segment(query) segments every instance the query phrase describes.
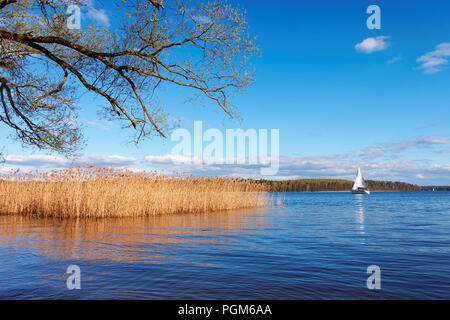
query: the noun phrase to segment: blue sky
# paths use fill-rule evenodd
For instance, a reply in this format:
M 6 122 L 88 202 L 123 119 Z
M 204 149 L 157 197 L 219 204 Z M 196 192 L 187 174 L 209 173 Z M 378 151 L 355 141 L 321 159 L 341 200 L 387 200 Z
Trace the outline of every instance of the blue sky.
M 191 130 L 194 120 L 202 120 L 204 124 L 224 131 L 228 128 L 280 129 L 280 172 L 275 178 L 353 178 L 357 166 L 361 166 L 367 178 L 406 181 L 423 185 L 436 184 L 450 185 L 450 37 L 450 1 L 288 1 L 282 2 L 248 0 L 231 2 L 238 3 L 248 11 L 247 17 L 252 33 L 257 36 L 262 56 L 253 60 L 256 71 L 256 83 L 244 93 L 237 95 L 233 101 L 240 111 L 242 122 L 230 121 L 211 103 L 200 101 L 185 103 L 187 91 L 169 87 L 160 93 L 161 102 L 172 115 L 182 118 L 181 127 Z M 101 164 L 143 169 L 159 169 L 169 172 L 176 170 L 197 174 L 246 176 L 258 177 L 258 170 L 244 166 L 181 166 L 170 161 L 169 155 L 175 143 L 158 138 L 135 145 L 127 143 L 119 124 L 102 121 L 96 112 L 104 102 L 85 94 L 80 102 L 82 107 L 79 120 L 84 126 L 88 142 L 81 159 Z M 7 156 L 3 171 L 18 167 L 38 167 L 42 168 L 65 166 L 71 162 L 59 155 L 21 148 L 20 144 L 5 138 L 10 132 L 0 125 L 1 143 Z M 374 3 L 381 8 L 381 30 L 368 30 L 366 8 Z M 102 17 L 104 22 L 111 9 L 106 2 L 94 1 L 97 17 Z

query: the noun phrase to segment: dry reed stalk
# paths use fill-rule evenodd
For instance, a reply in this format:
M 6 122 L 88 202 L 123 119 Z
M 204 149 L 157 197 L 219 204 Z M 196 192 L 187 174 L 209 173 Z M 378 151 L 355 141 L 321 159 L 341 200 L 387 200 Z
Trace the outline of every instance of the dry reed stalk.
M 267 193 L 267 187 L 252 181 L 223 178 L 196 178 L 192 176 L 186 177 L 172 177 L 151 172 L 143 172 L 137 173 L 125 170 L 109 168 L 101 168 L 92 165 L 84 167 L 78 166 L 63 170 L 54 170 L 50 172 L 36 172 L 22 173 L 18 170 L 0 180 L 0 214 L 65 218 L 80 217 L 91 218 L 148 216 L 160 214 L 189 213 L 197 213 L 267 206 L 271 203 Z

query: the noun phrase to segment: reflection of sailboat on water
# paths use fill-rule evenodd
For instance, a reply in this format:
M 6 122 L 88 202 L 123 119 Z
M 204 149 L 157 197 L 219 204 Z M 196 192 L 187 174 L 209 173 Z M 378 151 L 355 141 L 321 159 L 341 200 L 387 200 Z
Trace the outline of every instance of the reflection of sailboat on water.
M 365 221 L 364 202 L 366 198 L 362 196 L 359 196 L 354 198 L 356 200 L 357 210 L 357 229 L 360 236 L 359 243 L 362 245 L 366 245 L 366 240 Z
M 358 211 L 357 209 L 358 217 L 359 229 L 361 234 L 364 235 L 365 233 L 365 225 L 364 210 L 364 206 L 363 201 L 364 197 L 356 197 L 357 205 Z
M 352 192 L 354 194 L 365 194 L 369 195 L 370 193 L 369 189 L 367 187 L 366 183 L 364 179 L 360 168 L 358 168 L 357 176 L 353 187 Z

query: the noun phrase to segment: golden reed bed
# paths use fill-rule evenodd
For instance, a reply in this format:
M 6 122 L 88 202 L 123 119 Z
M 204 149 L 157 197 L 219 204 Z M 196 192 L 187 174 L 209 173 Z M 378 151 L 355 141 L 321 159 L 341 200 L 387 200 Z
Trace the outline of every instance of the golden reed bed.
M 54 170 L 50 172 L 31 172 L 23 173 L 16 171 L 0 180 L 0 214 L 33 216 L 40 217 L 75 218 L 79 217 L 92 218 L 149 216 L 159 214 L 190 213 L 203 213 L 216 211 L 268 206 L 271 202 L 267 193 L 267 187 L 251 181 L 222 178 L 214 178 L 174 177 L 146 172 L 137 173 L 125 170 L 106 168 L 100 168 L 92 165 L 84 167 L 79 166 L 63 170 Z

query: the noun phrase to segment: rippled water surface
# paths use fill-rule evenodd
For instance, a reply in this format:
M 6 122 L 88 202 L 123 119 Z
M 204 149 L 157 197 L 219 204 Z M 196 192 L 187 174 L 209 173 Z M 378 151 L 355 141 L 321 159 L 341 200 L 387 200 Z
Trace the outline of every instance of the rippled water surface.
M 280 200 L 275 208 L 194 215 L 177 215 L 135 219 L 88 221 L 69 221 L 45 220 L 0 216 L 0 298 L 13 299 L 73 299 L 261 299 L 356 299 L 360 298 L 381 299 L 450 299 L 450 192 L 430 192 L 406 193 L 375 193 L 369 196 L 356 196 L 345 193 L 309 193 L 273 195 Z M 81 268 L 81 290 L 67 290 L 65 269 L 73 263 Z M 366 288 L 367 268 L 370 264 L 381 267 L 381 291 L 371 291 Z

